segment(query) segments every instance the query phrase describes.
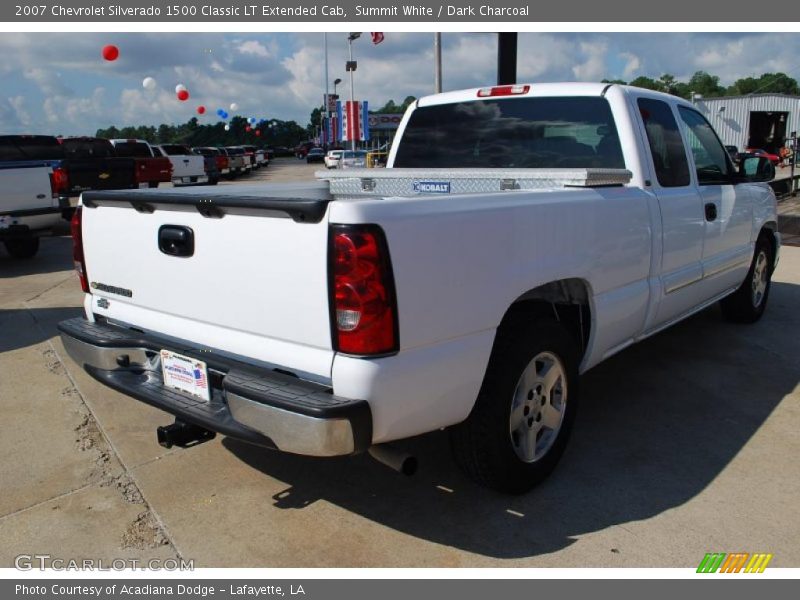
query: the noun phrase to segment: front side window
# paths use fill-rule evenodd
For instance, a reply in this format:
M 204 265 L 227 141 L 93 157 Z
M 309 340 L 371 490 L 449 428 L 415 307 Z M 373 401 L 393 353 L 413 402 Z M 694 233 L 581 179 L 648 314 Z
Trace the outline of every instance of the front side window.
M 685 107 L 679 107 L 679 113 L 686 128 L 686 137 L 694 159 L 699 185 L 718 185 L 731 183 L 732 170 L 730 165 L 729 156 L 713 129 L 706 119 L 696 111 Z
M 604 97 L 521 97 L 470 101 L 417 108 L 412 114 L 402 136 L 393 167 L 405 168 L 625 168 L 621 145 L 610 106 Z

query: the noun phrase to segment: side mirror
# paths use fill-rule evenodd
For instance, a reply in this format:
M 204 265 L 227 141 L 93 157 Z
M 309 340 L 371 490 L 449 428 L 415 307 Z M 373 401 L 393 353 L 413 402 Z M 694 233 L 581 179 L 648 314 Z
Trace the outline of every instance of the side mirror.
M 767 182 L 772 181 L 775 177 L 775 167 L 767 157 L 752 155 L 747 155 L 740 160 L 739 175 L 745 180 L 751 182 Z

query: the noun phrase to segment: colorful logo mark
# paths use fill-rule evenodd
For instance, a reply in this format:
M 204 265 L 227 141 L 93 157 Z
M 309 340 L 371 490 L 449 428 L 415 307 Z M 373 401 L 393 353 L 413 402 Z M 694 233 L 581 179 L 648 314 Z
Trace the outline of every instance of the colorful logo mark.
M 700 573 L 763 573 L 769 563 L 774 555 L 770 553 L 756 553 L 752 554 L 746 553 L 706 553 L 695 572 Z

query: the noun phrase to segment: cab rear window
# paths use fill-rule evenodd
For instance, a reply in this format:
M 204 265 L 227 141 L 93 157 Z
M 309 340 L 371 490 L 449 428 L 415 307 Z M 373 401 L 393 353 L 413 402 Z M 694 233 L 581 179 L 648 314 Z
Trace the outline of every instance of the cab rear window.
M 0 136 L 0 161 L 58 160 L 65 158 L 63 147 L 54 136 L 16 135 L 14 136 Z
M 618 134 L 607 99 L 598 97 L 548 97 L 538 98 L 522 97 L 463 102 L 418 108 L 413 112 L 402 137 L 394 163 L 395 167 L 422 168 L 625 168 L 624 160 Z

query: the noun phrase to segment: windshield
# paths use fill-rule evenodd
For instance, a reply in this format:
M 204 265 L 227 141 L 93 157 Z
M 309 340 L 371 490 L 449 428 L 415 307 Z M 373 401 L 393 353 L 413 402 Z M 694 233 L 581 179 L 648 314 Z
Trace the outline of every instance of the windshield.
M 588 168 L 593 167 L 624 168 L 625 164 L 615 123 L 608 102 L 601 97 L 571 97 L 535 98 L 526 97 L 463 102 L 418 108 L 413 112 L 404 132 L 394 162 L 396 168 Z
M 365 151 L 344 151 L 343 156 L 343 158 L 363 158 L 367 155 Z

